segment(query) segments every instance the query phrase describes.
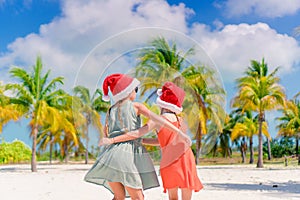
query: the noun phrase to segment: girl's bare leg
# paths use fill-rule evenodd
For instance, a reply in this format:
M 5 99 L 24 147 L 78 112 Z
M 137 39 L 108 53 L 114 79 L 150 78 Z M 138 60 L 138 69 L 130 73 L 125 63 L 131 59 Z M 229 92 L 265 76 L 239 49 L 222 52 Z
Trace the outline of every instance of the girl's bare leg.
M 132 200 L 144 200 L 144 197 L 142 189 L 136 189 L 128 187 L 125 187 L 130 196 Z
M 182 200 L 191 200 L 192 196 L 192 190 L 186 188 L 182 188 L 184 189 L 181 189 L 182 196 Z
M 174 188 L 166 190 L 168 191 L 169 200 L 178 200 L 178 188 Z
M 126 196 L 124 185 L 119 182 L 109 182 L 109 184 L 114 194 L 114 196 L 113 200 L 125 200 L 125 196 Z

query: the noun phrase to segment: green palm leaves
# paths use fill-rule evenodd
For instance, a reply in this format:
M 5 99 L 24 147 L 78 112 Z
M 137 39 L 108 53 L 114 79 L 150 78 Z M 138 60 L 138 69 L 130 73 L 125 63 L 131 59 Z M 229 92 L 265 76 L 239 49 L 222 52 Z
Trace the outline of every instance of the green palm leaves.
M 198 162 L 198 158 L 200 154 L 202 135 L 207 133 L 207 125 L 217 125 L 218 130 L 222 130 L 225 114 L 224 108 L 225 102 L 225 92 L 222 86 L 214 83 L 217 83 L 215 71 L 209 68 L 212 66 L 204 66 L 199 64 L 193 65 L 187 62 L 189 56 L 193 56 L 195 52 L 193 48 L 188 49 L 185 53 L 178 51 L 176 44 L 174 43 L 170 45 L 164 38 L 159 37 L 154 39 L 149 43 L 150 47 L 142 50 L 139 56 L 140 61 L 134 73 L 134 75 L 140 79 L 142 83 L 141 89 L 142 89 L 141 95 L 150 94 L 146 100 L 146 101 L 152 97 L 156 93 L 156 89 L 162 86 L 164 82 L 171 81 L 185 89 L 187 95 L 184 104 L 184 114 L 189 124 L 190 130 L 195 138 L 196 142 L 196 162 Z
M 185 57 L 191 54 L 193 51 L 192 49 L 188 50 L 185 54 L 177 51 L 177 47 L 175 43 L 171 46 L 169 46 L 168 42 L 163 38 L 160 37 L 153 40 L 149 43 L 149 48 L 142 49 L 139 55 L 139 59 L 140 61 L 133 74 L 140 79 L 142 83 L 141 94 L 142 96 L 148 91 L 152 89 L 156 90 L 158 88 L 165 82 L 174 80 L 176 77 L 180 77 L 180 73 L 184 66 Z
M 161 36 L 150 41 L 149 46 L 141 50 L 138 55 L 139 61 L 132 75 L 138 78 L 141 82 L 141 95 L 146 98 L 146 103 L 156 95 L 156 89 L 161 87 L 167 81 L 171 81 L 183 88 L 186 92 L 186 97 L 183 105 L 184 109 L 183 116 L 187 121 L 189 126 L 189 133 L 193 137 L 196 148 L 196 159 L 197 163 L 202 150 L 207 153 L 212 148 L 217 149 L 218 142 L 225 148 L 223 156 L 230 153 L 229 140 L 235 141 L 248 137 L 252 146 L 252 136 L 259 135 L 259 156 L 257 167 L 262 167 L 262 145 L 263 135 L 270 139 L 265 112 L 281 109 L 283 116 L 277 119 L 282 123 L 278 126 L 280 135 L 299 136 L 299 102 L 295 100 L 285 102 L 285 94 L 283 88 L 279 83 L 279 79 L 276 75 L 280 68 L 275 68 L 271 73 L 263 58 L 261 62 L 252 60 L 243 77 L 236 80 L 238 92 L 236 96 L 232 99 L 231 106 L 237 109 L 239 113 L 232 113 L 226 117 L 225 108 L 225 91 L 222 85 L 218 81 L 216 71 L 210 66 L 200 63 L 190 63 L 197 55 L 196 49 L 191 48 L 183 52 L 179 50 L 175 42 L 170 43 Z M 59 145 L 61 154 L 67 158 L 68 151 L 75 146 L 78 153 L 84 152 L 88 163 L 89 135 L 89 126 L 96 127 L 100 136 L 102 133 L 101 112 L 106 112 L 110 104 L 102 101 L 102 92 L 98 89 L 91 93 L 89 89 L 83 86 L 77 86 L 73 88 L 73 96 L 58 88 L 64 83 L 63 77 L 50 78 L 50 70 L 44 73 L 41 58 L 37 57 L 36 62 L 30 71 L 17 67 L 11 68 L 10 74 L 18 82 L 6 85 L 0 84 L 0 133 L 5 124 L 11 120 L 17 120 L 23 116 L 31 119 L 29 125 L 31 129 L 32 145 L 32 171 L 36 171 L 36 153 L 37 147 L 42 150 L 49 147 L 51 152 L 54 144 Z M 7 91 L 11 96 L 5 96 Z
M 298 93 L 294 98 L 288 101 L 287 101 L 285 109 L 281 110 L 283 114 L 282 116 L 277 118 L 278 122 L 279 120 L 279 124 L 277 127 L 279 130 L 277 135 L 289 137 L 294 137 L 296 142 L 296 148 L 295 146 L 296 155 L 298 155 L 298 165 L 300 165 L 299 147 L 300 129 L 300 102 L 297 98 L 297 97 L 300 93 Z
M 277 118 L 278 121 L 280 121 L 280 123 L 277 127 L 279 128 L 278 134 L 280 135 L 289 136 L 295 136 L 300 133 L 300 104 L 299 100 L 293 99 L 295 100 L 291 100 L 287 101 L 285 109 L 282 109 L 283 115 L 283 116 Z
M 23 107 L 16 105 L 10 103 L 10 97 L 4 94 L 6 90 L 7 90 L 5 85 L 3 85 L 0 81 L 0 133 L 2 132 L 3 126 L 12 120 L 17 121 L 24 111 Z
M 31 169 L 33 172 L 37 171 L 36 164 L 36 154 L 37 138 L 39 131 L 41 131 L 42 127 L 48 127 L 48 129 L 52 131 L 57 130 L 60 128 L 65 129 L 65 132 L 70 133 L 75 141 L 77 140 L 75 133 L 75 129 L 70 128 L 70 123 L 65 124 L 65 128 L 59 127 L 63 123 L 52 123 L 56 121 L 59 122 L 58 116 L 61 117 L 61 111 L 55 106 L 59 102 L 55 102 L 60 98 L 63 98 L 63 92 L 55 88 L 59 85 L 63 84 L 63 77 L 57 77 L 51 80 L 49 78 L 50 71 L 43 75 L 42 72 L 42 67 L 43 69 L 41 58 L 37 57 L 36 63 L 33 67 L 31 73 L 29 73 L 25 70 L 18 67 L 14 67 L 10 70 L 10 74 L 20 82 L 18 83 L 8 84 L 7 87 L 12 91 L 15 96 L 11 98 L 11 102 L 16 105 L 24 107 L 26 111 L 26 115 L 31 118 L 30 124 L 31 130 L 31 136 L 33 141 L 32 146 L 32 150 Z
M 268 67 L 263 58 L 261 63 L 252 59 L 251 65 L 246 71 L 244 77 L 237 79 L 238 94 L 233 99 L 232 107 L 240 108 L 244 111 L 249 110 L 257 113 L 258 117 L 258 125 L 259 147 L 259 153 L 257 167 L 263 167 L 262 152 L 262 143 L 263 123 L 265 120 L 265 112 L 281 108 L 285 105 L 285 93 L 283 87 L 279 83 L 279 78 L 275 76 L 278 69 L 277 67 L 272 73 L 268 74 Z
M 88 128 L 91 124 L 97 129 L 99 134 L 100 133 L 103 137 L 103 130 L 101 122 L 100 112 L 106 112 L 109 107 L 109 103 L 103 101 L 102 98 L 103 94 L 102 93 L 99 89 L 96 90 L 93 95 L 91 95 L 89 89 L 83 86 L 76 86 L 73 90 L 74 93 L 80 102 L 81 105 L 75 110 L 77 110 L 84 116 L 85 116 L 86 121 L 83 127 L 83 134 L 85 138 L 86 142 L 85 151 L 85 162 L 87 165 L 88 161 L 88 157 L 89 137 L 89 133 Z

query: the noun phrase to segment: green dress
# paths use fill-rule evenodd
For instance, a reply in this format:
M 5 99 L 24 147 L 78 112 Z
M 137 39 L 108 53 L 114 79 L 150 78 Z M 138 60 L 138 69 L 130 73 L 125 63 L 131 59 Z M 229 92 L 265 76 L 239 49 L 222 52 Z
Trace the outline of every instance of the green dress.
M 85 181 L 103 186 L 113 193 L 108 183 L 109 182 L 120 182 L 125 186 L 137 189 L 142 189 L 144 190 L 159 186 L 159 182 L 151 159 L 148 153 L 141 143 L 141 139 L 138 139 L 129 141 L 117 143 L 106 146 L 99 156 L 96 162 L 84 177 Z M 108 119 L 108 130 L 110 138 L 123 134 L 125 132 L 135 130 L 141 127 L 141 122 L 140 116 L 137 116 L 132 103 L 129 99 L 119 104 L 112 106 L 109 112 Z M 126 194 L 127 198 L 128 194 Z

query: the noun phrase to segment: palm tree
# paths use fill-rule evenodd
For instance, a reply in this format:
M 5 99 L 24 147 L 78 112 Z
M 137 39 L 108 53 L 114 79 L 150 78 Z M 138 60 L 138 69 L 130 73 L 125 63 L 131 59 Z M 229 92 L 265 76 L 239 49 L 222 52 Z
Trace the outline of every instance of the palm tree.
M 208 126 L 213 127 L 213 129 L 211 129 L 211 133 L 217 134 L 222 133 L 224 121 L 225 121 L 226 114 L 223 106 L 225 105 L 225 92 L 223 88 L 219 85 L 215 79 L 214 71 L 204 66 L 200 66 L 196 67 L 195 66 L 191 66 L 183 70 L 182 75 L 186 80 L 186 81 L 193 91 L 194 98 L 198 107 L 199 111 L 198 120 L 193 120 L 199 122 L 195 137 L 196 141 L 196 162 L 197 164 L 200 155 L 201 147 L 202 136 L 208 132 Z M 210 84 L 215 83 L 217 84 Z
M 20 119 L 20 118 L 23 114 L 25 112 L 24 107 L 12 104 L 10 104 L 10 97 L 9 97 L 4 94 L 6 90 L 6 85 L 2 84 L 2 82 L 0 82 L 0 133 L 1 133 L 5 124 L 12 120 L 16 121 Z
M 278 135 L 290 137 L 295 137 L 296 145 L 296 154 L 298 157 L 298 165 L 300 165 L 300 156 L 298 155 L 299 149 L 300 126 L 300 101 L 294 98 L 294 99 L 287 101 L 286 106 L 286 108 L 281 110 L 283 114 L 283 116 L 276 118 L 281 123 L 277 126 L 278 130 L 279 128 Z
M 46 113 L 52 108 L 47 102 L 48 100 L 60 95 L 60 91 L 56 89 L 58 84 L 63 84 L 63 77 L 57 77 L 51 80 L 48 80 L 50 69 L 46 74 L 42 75 L 42 69 L 43 65 L 40 57 L 38 56 L 36 60 L 36 63 L 31 74 L 25 70 L 18 67 L 14 67 L 9 71 L 12 76 L 20 81 L 20 83 L 9 84 L 8 87 L 15 92 L 16 97 L 12 99 L 12 103 L 20 105 L 26 107 L 27 111 L 26 115 L 30 116 L 31 118 L 30 124 L 31 130 L 30 136 L 32 137 L 32 151 L 31 168 L 32 172 L 36 172 L 37 170 L 36 154 L 37 140 L 37 135 L 47 116 Z
M 230 125 L 229 118 L 228 114 L 225 119 L 224 126 L 222 132 L 218 132 L 218 129 L 215 124 L 208 127 L 208 132 L 204 137 L 201 147 L 201 153 L 204 154 L 212 153 L 213 157 L 217 156 L 217 153 L 221 153 L 221 154 L 224 158 L 231 157 L 232 155 L 231 142 L 230 135 L 231 131 L 228 129 Z
M 220 146 L 222 150 L 223 154 L 223 157 L 227 157 L 227 156 L 231 157 L 232 155 L 232 147 L 230 135 L 231 135 L 231 131 L 233 127 L 236 123 L 236 119 L 233 117 L 231 113 L 230 114 L 226 114 L 226 115 L 222 132 L 220 136 Z
M 197 117 L 198 119 L 193 121 L 200 121 L 198 127 L 196 139 L 197 141 L 197 157 L 200 153 L 202 134 L 206 132 L 208 120 L 214 122 L 221 131 L 223 129 L 219 127 L 221 123 L 220 117 L 220 113 L 225 112 L 220 108 L 225 104 L 221 105 L 216 104 L 216 102 L 223 98 L 219 95 L 225 92 L 220 88 L 214 88 L 207 83 L 214 83 L 216 80 L 209 80 L 214 78 L 213 73 L 208 68 L 191 66 L 186 60 L 187 57 L 194 54 L 194 49 L 192 48 L 188 49 L 186 53 L 179 52 L 175 43 L 170 46 L 164 38 L 155 38 L 150 44 L 152 48 L 144 49 L 141 52 L 139 57 L 140 61 L 135 71 L 135 76 L 139 78 L 142 82 L 141 95 L 143 95 L 148 91 L 154 88 L 155 89 L 149 96 L 146 101 L 152 97 L 156 92 L 156 88 L 160 87 L 165 81 L 173 81 L 173 82 L 186 90 L 192 90 L 193 97 L 188 94 L 186 99 L 189 99 L 196 103 L 200 112 Z M 194 103 L 185 103 L 189 108 L 184 109 L 192 111 Z M 195 112 L 184 112 L 192 114 Z M 207 73 L 205 75 L 201 73 Z
M 79 110 L 79 112 L 83 113 L 86 119 L 86 123 L 84 127 L 85 136 L 86 140 L 85 153 L 85 164 L 89 163 L 88 162 L 88 157 L 89 137 L 89 133 L 88 129 L 91 123 L 98 130 L 101 135 L 103 134 L 103 130 L 100 117 L 100 112 L 106 112 L 109 107 L 109 103 L 106 102 L 102 100 L 102 93 L 100 89 L 96 89 L 96 90 L 93 95 L 91 95 L 89 89 L 83 86 L 76 86 L 73 90 L 76 96 L 78 96 L 82 103 L 82 107 Z
M 235 140 L 240 137 L 244 138 L 245 137 L 249 138 L 250 148 L 250 163 L 253 163 L 253 136 L 258 134 L 258 122 L 257 118 L 252 118 L 251 114 L 247 116 L 244 116 L 242 120 L 241 121 L 236 123 L 232 130 L 231 135 L 231 139 L 234 140 Z M 264 121 L 262 124 L 262 131 L 264 135 L 268 138 L 272 138 L 271 137 L 268 131 L 268 127 L 266 122 Z
M 156 93 L 156 89 L 162 86 L 163 83 L 167 81 L 173 81 L 176 79 L 180 79 L 180 71 L 184 68 L 187 63 L 184 62 L 187 56 L 191 55 L 195 52 L 193 48 L 188 49 L 187 52 L 183 53 L 177 50 L 176 43 L 173 43 L 171 47 L 166 40 L 162 37 L 157 37 L 148 44 L 152 47 L 150 48 L 142 49 L 139 55 L 139 62 L 133 74 L 140 79 L 142 83 L 141 90 L 141 95 L 143 95 L 148 91 L 154 89 L 147 99 L 146 101 L 152 97 Z
M 71 138 L 71 141 L 73 141 L 74 146 L 78 146 L 80 141 L 79 132 L 78 126 L 80 126 L 79 122 L 83 123 L 83 116 L 79 113 L 77 109 L 74 108 L 76 104 L 73 97 L 61 90 L 62 94 L 51 99 L 50 98 L 47 102 L 51 109 L 48 109 L 47 116 L 44 121 L 44 123 L 39 132 L 37 139 L 37 143 L 42 150 L 46 149 L 49 144 L 50 148 L 50 155 L 49 162 L 52 163 L 52 156 L 53 146 L 55 143 L 62 144 L 62 139 L 67 138 Z M 68 156 L 65 156 L 66 163 Z
M 244 77 L 237 79 L 238 88 L 239 90 L 237 95 L 233 99 L 233 107 L 243 108 L 244 110 L 248 110 L 253 111 L 258 113 L 258 135 L 259 139 L 258 154 L 258 158 L 257 167 L 262 169 L 263 165 L 263 148 L 262 150 L 263 144 L 262 131 L 263 123 L 265 120 L 265 112 L 268 111 L 281 108 L 285 103 L 285 94 L 283 88 L 279 83 L 279 78 L 275 76 L 279 68 L 278 67 L 272 72 L 268 75 L 268 67 L 263 58 L 261 63 L 252 59 L 251 66 L 247 68 L 246 72 Z
M 234 128 L 235 128 L 238 123 L 242 123 L 244 120 L 244 119 L 249 112 L 244 112 L 243 113 L 241 108 L 234 109 L 236 110 L 231 111 L 228 117 L 229 118 L 225 124 L 224 130 L 222 131 L 229 133 L 231 141 L 235 144 L 236 144 L 238 148 L 240 148 L 242 159 L 243 164 L 245 161 L 247 146 L 245 135 L 239 135 L 236 137 L 232 137 L 233 135 L 232 133 Z M 253 156 L 252 137 L 249 138 L 250 154 L 250 164 L 251 162 L 251 158 L 253 158 Z M 242 139 L 241 140 L 241 141 L 238 140 Z

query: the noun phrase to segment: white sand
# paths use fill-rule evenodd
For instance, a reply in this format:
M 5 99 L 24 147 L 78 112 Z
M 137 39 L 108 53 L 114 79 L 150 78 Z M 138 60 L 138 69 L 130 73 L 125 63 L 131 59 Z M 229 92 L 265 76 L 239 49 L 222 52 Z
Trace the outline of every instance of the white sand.
M 242 200 L 250 200 L 254 199 L 263 200 L 280 199 L 285 200 L 300 199 L 300 167 L 266 167 L 262 169 L 258 169 L 253 165 L 235 166 L 202 166 L 198 167 L 199 177 L 204 185 L 204 189 L 197 193 L 193 193 L 193 200 L 203 199 L 208 200 Z M 1 200 L 111 200 L 113 196 L 110 192 L 102 187 L 83 181 L 83 177 L 91 165 L 77 164 L 62 165 L 54 164 L 56 165 L 39 164 L 37 173 L 30 172 L 30 165 L 0 165 L 0 196 Z M 167 199 L 167 195 L 161 192 L 164 190 L 160 187 L 144 191 L 146 200 L 162 200 Z

